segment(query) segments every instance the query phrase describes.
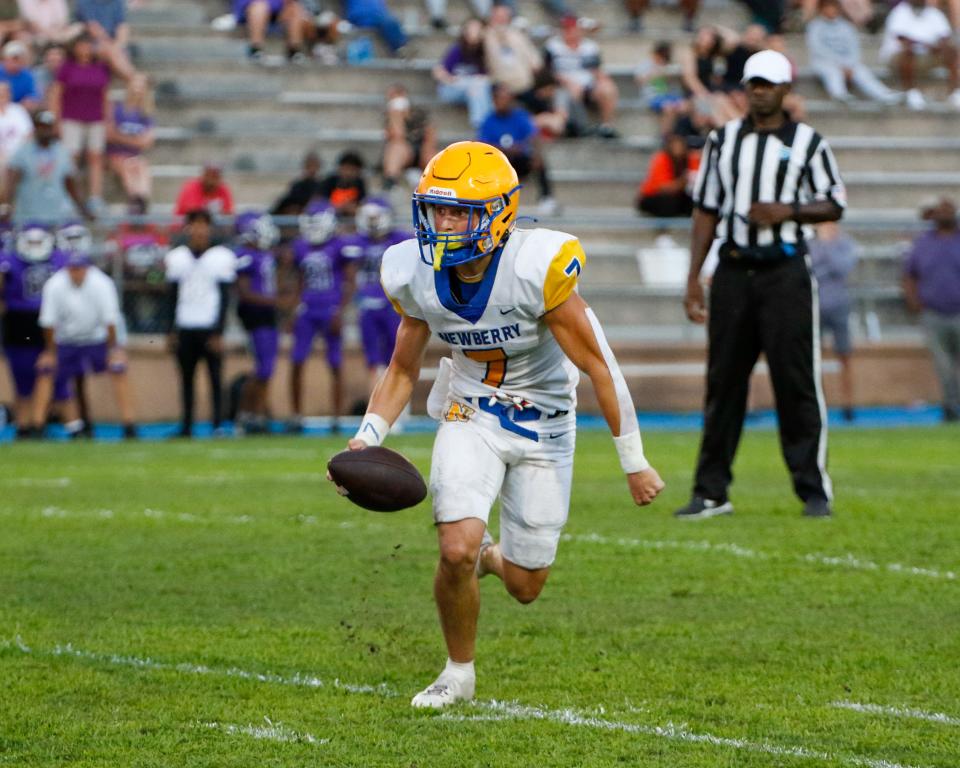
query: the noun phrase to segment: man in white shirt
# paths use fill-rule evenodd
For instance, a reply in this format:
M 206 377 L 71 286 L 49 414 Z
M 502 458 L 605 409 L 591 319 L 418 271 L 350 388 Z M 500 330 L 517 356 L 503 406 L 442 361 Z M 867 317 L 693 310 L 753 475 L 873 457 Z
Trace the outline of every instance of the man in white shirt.
M 53 275 L 43 287 L 39 322 L 44 334 L 45 347 L 37 362 L 37 380 L 34 401 L 34 423 L 37 430 L 42 430 L 52 398 L 60 403 L 66 429 L 71 438 L 83 429 L 83 420 L 79 417 L 73 383 L 76 377 L 92 373 L 110 372 L 126 438 L 136 438 L 125 351 L 118 345 L 117 329 L 120 319 L 119 302 L 116 287 L 109 277 L 91 264 L 88 253 L 77 250 L 68 252 L 67 266 Z
M 952 39 L 952 30 L 946 16 L 935 5 L 928 5 L 926 0 L 905 0 L 894 7 L 886 20 L 883 40 L 880 51 L 880 60 L 896 70 L 906 92 L 906 103 L 909 108 L 915 111 L 925 109 L 926 101 L 917 84 L 917 69 L 925 71 L 938 64 L 946 67 L 951 94 L 947 100 L 952 107 L 960 110 L 960 72 L 958 68 L 958 50 Z
M 221 379 L 223 344 L 222 336 L 229 297 L 229 285 L 236 280 L 236 256 L 229 248 L 212 244 L 212 218 L 208 211 L 201 209 L 186 214 L 187 243 L 172 250 L 165 257 L 166 278 L 170 286 L 171 317 L 169 343 L 171 350 L 175 352 L 181 372 L 182 415 L 180 437 L 192 437 L 194 405 L 194 377 L 198 361 L 204 359 L 209 374 L 212 402 L 212 423 L 215 435 L 221 430 L 222 407 L 222 383 Z

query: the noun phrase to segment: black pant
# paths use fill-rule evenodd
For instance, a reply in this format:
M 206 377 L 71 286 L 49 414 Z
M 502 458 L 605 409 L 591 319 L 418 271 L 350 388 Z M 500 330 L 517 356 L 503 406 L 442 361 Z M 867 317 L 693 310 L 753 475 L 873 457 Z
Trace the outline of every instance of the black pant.
M 798 257 L 753 267 L 722 260 L 716 272 L 711 286 L 708 327 L 709 343 L 705 421 L 693 493 L 713 500 L 724 500 L 732 477 L 731 469 L 745 417 L 750 375 L 761 351 L 765 354 L 775 395 L 782 453 L 792 476 L 795 492 L 802 500 L 831 497 L 830 480 L 826 473 L 826 425 L 819 366 L 819 340 L 814 337 L 815 322 L 812 280 L 805 259 Z
M 212 401 L 212 418 L 214 429 L 221 425 L 222 403 L 222 386 L 221 381 L 222 355 L 211 351 L 208 346 L 210 338 L 214 335 L 214 330 L 180 329 L 178 333 L 177 346 L 177 359 L 181 373 L 182 431 L 188 433 L 192 430 L 194 407 L 194 380 L 196 367 L 201 358 L 205 360 L 209 375 Z
M 693 202 L 691 197 L 685 192 L 675 194 L 665 193 L 640 197 L 637 202 L 637 208 L 641 211 L 656 217 L 690 217 L 693 210 Z

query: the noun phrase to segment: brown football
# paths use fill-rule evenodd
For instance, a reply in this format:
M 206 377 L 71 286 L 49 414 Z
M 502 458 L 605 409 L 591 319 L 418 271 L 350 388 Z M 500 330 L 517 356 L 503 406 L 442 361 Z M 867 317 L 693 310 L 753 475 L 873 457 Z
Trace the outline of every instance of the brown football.
M 427 489 L 423 478 L 415 466 L 399 453 L 381 446 L 373 446 L 358 450 L 347 450 L 337 454 L 330 459 L 327 466 L 331 479 L 345 492 L 346 498 L 365 509 L 382 512 L 398 511 L 418 504 L 426 497 Z

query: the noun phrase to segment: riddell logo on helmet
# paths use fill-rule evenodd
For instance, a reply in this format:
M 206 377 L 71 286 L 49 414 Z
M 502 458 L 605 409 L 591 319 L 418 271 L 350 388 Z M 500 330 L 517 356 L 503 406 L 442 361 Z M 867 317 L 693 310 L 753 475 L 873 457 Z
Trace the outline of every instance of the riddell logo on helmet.
M 427 191 L 428 195 L 447 198 L 455 198 L 457 195 L 454 189 L 432 186 Z

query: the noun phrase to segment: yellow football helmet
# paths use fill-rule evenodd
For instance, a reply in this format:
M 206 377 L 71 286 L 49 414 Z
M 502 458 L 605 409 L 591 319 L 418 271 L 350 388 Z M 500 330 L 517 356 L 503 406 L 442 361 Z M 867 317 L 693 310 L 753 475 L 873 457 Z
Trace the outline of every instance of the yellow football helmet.
M 421 258 L 437 270 L 476 259 L 493 252 L 505 242 L 516 222 L 520 187 L 516 172 L 505 155 L 495 147 L 478 141 L 464 141 L 452 144 L 433 157 L 427 165 L 413 196 L 413 224 L 420 246 Z M 463 207 L 470 211 L 466 229 L 463 233 L 441 233 L 436 230 L 433 213 L 434 205 Z

